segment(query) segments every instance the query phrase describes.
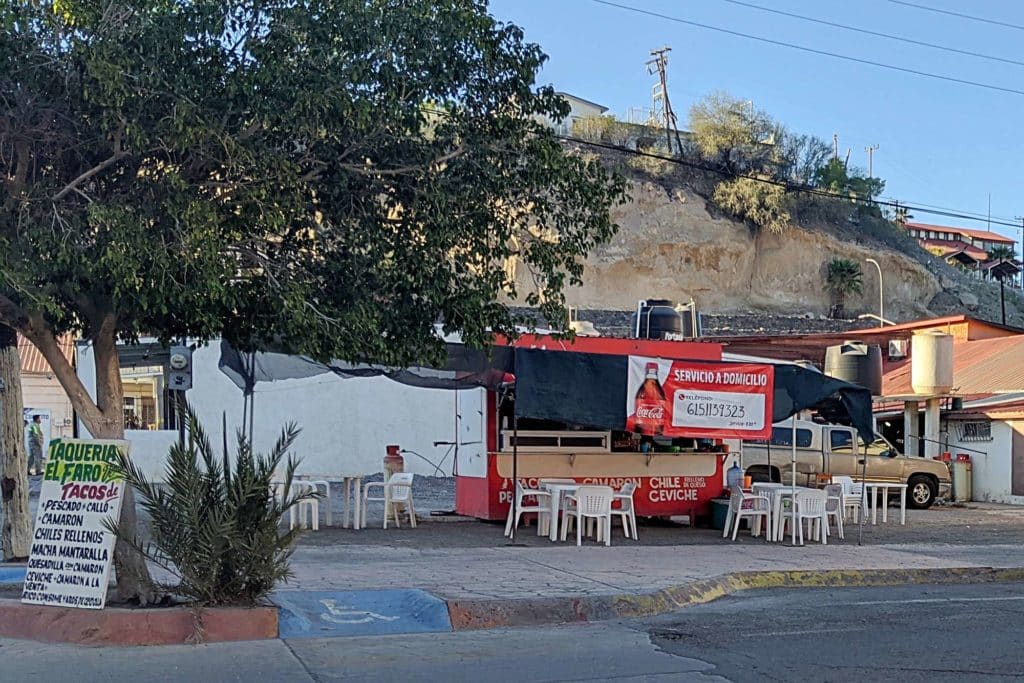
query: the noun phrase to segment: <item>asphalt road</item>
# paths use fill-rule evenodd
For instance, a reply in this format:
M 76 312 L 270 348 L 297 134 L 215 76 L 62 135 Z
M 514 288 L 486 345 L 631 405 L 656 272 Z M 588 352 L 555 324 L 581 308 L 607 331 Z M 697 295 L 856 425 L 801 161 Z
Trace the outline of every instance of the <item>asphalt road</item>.
M 805 589 L 750 592 L 650 620 L 540 628 L 392 637 L 316 639 L 134 649 L 95 649 L 0 640 L 0 681 L 148 682 L 153 681 L 483 681 L 487 683 L 559 681 L 874 681 L 1007 681 L 1024 679 L 1024 583 L 968 586 L 919 586 L 853 589 Z

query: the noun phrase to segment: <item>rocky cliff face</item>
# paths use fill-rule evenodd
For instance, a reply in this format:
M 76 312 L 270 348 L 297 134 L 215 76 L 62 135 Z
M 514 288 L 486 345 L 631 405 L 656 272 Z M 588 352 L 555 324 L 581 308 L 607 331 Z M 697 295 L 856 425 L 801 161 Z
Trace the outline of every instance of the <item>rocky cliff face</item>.
M 706 313 L 759 312 L 794 315 L 826 316 L 832 303 L 824 280 L 826 264 L 834 257 L 848 258 L 864 265 L 864 293 L 847 297 L 847 314 L 878 313 L 878 272 L 864 260 L 874 257 L 883 270 L 885 312 L 887 319 L 904 320 L 964 311 L 999 321 L 998 288 L 986 283 L 975 283 L 905 240 L 900 250 L 857 235 L 856 227 L 843 226 L 843 230 L 794 226 L 779 236 L 756 231 L 748 224 L 710 213 L 707 200 L 688 189 L 638 180 L 631 189 L 632 201 L 614 210 L 614 220 L 621 226 L 617 237 L 588 257 L 583 286 L 567 291 L 568 304 L 583 309 L 634 309 L 638 299 L 665 298 L 685 303 L 692 297 Z M 1024 322 L 1016 293 L 1008 293 L 1008 322 Z M 525 287 L 526 278 L 516 274 Z

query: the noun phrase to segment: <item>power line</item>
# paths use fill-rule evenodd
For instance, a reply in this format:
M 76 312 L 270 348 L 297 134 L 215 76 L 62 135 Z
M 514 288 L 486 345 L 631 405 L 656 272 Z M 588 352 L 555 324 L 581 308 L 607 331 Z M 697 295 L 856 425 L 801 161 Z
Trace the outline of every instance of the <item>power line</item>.
M 919 209 L 929 210 L 934 209 L 942 211 L 946 211 L 959 212 L 966 215 L 975 217 L 974 220 L 981 221 L 987 221 L 989 217 L 988 213 L 975 212 L 967 210 L 928 204 L 919 202 L 915 202 Z M 993 219 L 1000 221 L 1012 221 L 1012 217 L 1002 216 L 994 216 Z
M 788 191 L 797 192 L 833 199 L 845 199 L 849 197 L 821 189 L 758 176 L 742 174 L 711 166 L 674 157 L 629 148 L 624 146 L 587 140 L 570 136 L 554 135 L 557 139 L 578 144 L 659 160 L 730 178 L 745 179 L 783 188 Z M 987 219 L 970 216 L 958 210 L 947 211 L 927 208 L 923 205 L 913 202 L 873 200 L 874 205 L 899 208 L 947 217 L 978 221 Z M 1020 229 L 1020 223 L 1002 221 L 993 219 L 990 224 Z
M 947 15 L 970 20 L 1024 31 L 1024 26 L 1016 24 L 962 13 L 928 6 L 902 0 L 890 0 L 892 3 L 926 11 Z
M 832 199 L 848 199 L 849 197 L 832 192 L 804 185 L 800 185 L 758 176 L 746 175 L 711 166 L 674 157 L 662 155 L 608 143 L 603 143 L 565 135 L 554 134 L 555 139 L 632 155 L 660 160 L 729 178 L 741 178 L 784 188 L 789 191 L 800 192 Z M 895 200 L 876 200 L 872 202 L 879 206 L 898 208 L 958 219 L 988 222 L 992 224 L 1021 230 L 1021 223 L 992 218 L 990 222 L 985 214 L 970 215 L 970 211 L 939 207 L 918 202 L 906 202 Z M 423 106 L 423 111 L 443 116 L 449 116 L 450 112 Z
M 1020 95 L 1024 95 L 1024 90 L 1012 88 L 918 70 L 808 47 L 711 25 L 671 16 L 606 0 L 590 0 L 595 3 L 682 24 L 704 29 L 805 52 L 909 74 L 986 89 Z
M 897 35 L 880 32 L 798 14 L 745 2 L 741 0 L 721 0 L 728 3 L 774 14 L 863 34 L 953 53 L 1020 66 L 1024 66 L 1024 61 L 1011 59 L 913 39 Z

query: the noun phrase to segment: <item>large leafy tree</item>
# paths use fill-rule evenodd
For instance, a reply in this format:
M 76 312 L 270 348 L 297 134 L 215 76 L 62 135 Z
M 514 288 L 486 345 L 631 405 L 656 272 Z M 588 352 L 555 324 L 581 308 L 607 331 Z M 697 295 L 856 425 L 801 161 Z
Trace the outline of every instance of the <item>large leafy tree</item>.
M 220 334 L 244 349 L 273 346 L 318 357 L 365 358 L 396 364 L 428 359 L 440 351 L 434 325 L 439 321 L 472 343 L 485 343 L 492 331 L 512 333 L 518 320 L 502 302 L 511 293 L 539 305 L 550 321 L 564 321 L 562 289 L 581 277 L 583 255 L 614 233 L 608 208 L 623 198 L 624 184 L 595 161 L 564 148 L 539 121 L 566 117 L 569 106 L 550 89 L 534 83 L 545 56 L 516 26 L 493 21 L 483 0 L 61 0 L 55 3 L 11 0 L 0 7 L 0 183 L 3 189 L 0 213 L 0 320 L 30 338 L 45 355 L 92 435 L 122 436 L 122 393 L 115 341 L 145 335 L 207 339 Z M 79 334 L 93 343 L 97 380 L 96 400 L 90 398 L 54 341 L 64 331 Z M 121 548 L 116 559 L 121 596 L 148 600 L 145 565 Z M 516 293 L 503 265 L 512 258 L 534 272 L 537 291 Z

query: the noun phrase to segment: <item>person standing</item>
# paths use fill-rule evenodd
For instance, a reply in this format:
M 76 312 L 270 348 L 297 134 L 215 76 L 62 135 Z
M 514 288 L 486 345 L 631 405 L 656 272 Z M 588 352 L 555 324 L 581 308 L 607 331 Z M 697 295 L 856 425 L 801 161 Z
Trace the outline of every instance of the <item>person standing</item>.
M 30 475 L 43 474 L 43 454 L 44 436 L 41 424 L 41 416 L 37 414 L 33 416 L 29 429 L 29 459 L 28 466 Z

